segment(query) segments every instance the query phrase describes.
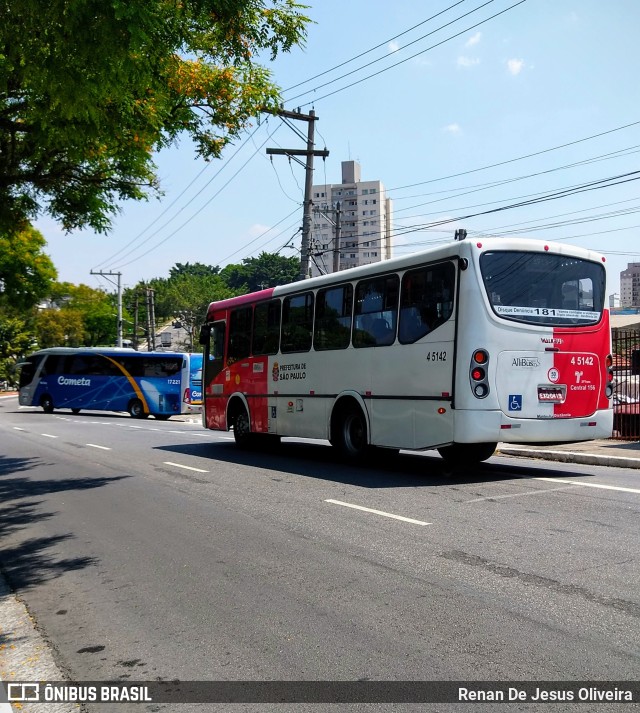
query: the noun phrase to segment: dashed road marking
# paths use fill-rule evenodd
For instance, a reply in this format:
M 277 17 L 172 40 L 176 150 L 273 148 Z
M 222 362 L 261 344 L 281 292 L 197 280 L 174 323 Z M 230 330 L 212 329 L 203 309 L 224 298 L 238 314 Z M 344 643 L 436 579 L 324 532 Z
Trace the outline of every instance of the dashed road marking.
M 557 488 L 524 492 L 522 493 L 517 493 L 501 495 L 497 495 L 481 497 L 466 501 L 465 504 L 473 503 L 483 501 L 511 498 L 532 495 L 538 495 L 553 492 L 567 490 L 574 488 L 576 485 L 568 485 L 566 486 Z
M 536 480 L 555 483 L 565 483 L 574 486 L 579 486 L 600 489 L 640 494 L 640 489 L 620 486 L 613 486 L 601 484 L 587 482 L 564 480 L 552 478 L 537 477 Z
M 89 447 L 93 447 L 94 448 L 108 451 L 113 450 L 109 447 L 106 447 L 101 445 L 89 443 L 85 444 Z
M 164 464 L 169 465 L 175 467 L 181 468 L 192 471 L 203 473 L 207 473 L 210 471 L 202 469 L 181 464 L 172 462 L 164 462 Z
M 398 520 L 412 524 L 423 526 L 430 525 L 431 523 L 410 518 L 362 506 L 332 499 L 328 499 L 324 502 L 335 504 L 354 509 Z

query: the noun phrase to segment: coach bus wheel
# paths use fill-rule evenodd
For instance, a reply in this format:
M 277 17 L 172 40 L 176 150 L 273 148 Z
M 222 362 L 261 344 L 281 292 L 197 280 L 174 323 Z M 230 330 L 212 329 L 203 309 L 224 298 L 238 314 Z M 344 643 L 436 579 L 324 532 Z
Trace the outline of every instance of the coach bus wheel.
M 52 413 L 54 410 L 54 405 L 51 395 L 46 394 L 41 397 L 40 404 L 45 413 Z
M 253 442 L 252 434 L 250 428 L 250 422 L 248 413 L 244 407 L 240 407 L 236 413 L 233 422 L 234 439 L 238 447 L 243 448 L 249 447 Z
M 358 406 L 350 406 L 338 415 L 332 431 L 331 443 L 345 456 L 351 459 L 355 459 L 364 455 L 367 451 L 368 446 L 367 439 L 367 428 L 364 415 Z
M 449 446 L 443 447 L 437 449 L 442 458 L 451 466 L 470 466 L 485 461 L 492 456 L 496 449 L 498 443 L 489 443 L 467 444 L 455 443 Z
M 73 414 L 77 414 L 80 413 L 81 409 L 79 408 L 72 408 L 71 410 Z
M 133 399 L 129 404 L 128 409 L 128 413 L 134 418 L 140 419 L 147 418 L 149 414 L 144 412 L 144 408 L 142 402 L 138 399 Z

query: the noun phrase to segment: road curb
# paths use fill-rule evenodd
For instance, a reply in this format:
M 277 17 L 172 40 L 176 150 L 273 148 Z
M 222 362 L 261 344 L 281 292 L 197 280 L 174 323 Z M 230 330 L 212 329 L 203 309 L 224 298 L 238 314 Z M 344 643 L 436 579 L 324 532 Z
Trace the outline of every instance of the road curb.
M 620 456 L 600 455 L 569 451 L 558 451 L 546 449 L 522 448 L 504 448 L 500 447 L 498 453 L 503 455 L 520 457 L 535 458 L 566 463 L 574 463 L 586 465 L 594 465 L 610 467 L 640 469 L 640 459 L 636 458 L 629 458 Z

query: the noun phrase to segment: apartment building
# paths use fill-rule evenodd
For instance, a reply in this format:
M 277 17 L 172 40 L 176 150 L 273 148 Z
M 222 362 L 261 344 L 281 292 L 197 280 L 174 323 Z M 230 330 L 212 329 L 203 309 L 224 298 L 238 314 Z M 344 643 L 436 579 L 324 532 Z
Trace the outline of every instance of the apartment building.
M 620 308 L 635 308 L 640 307 L 640 263 L 628 263 L 627 269 L 620 272 Z
M 312 198 L 314 206 L 310 246 L 310 273 L 315 276 L 387 259 L 392 256 L 393 238 L 391 225 L 392 211 L 392 201 L 387 197 L 383 183 L 378 180 L 365 182 L 361 178 L 361 165 L 356 161 L 343 161 L 342 166 L 342 183 L 314 185 L 312 189 Z M 339 234 L 339 245 L 336 250 L 336 238 Z

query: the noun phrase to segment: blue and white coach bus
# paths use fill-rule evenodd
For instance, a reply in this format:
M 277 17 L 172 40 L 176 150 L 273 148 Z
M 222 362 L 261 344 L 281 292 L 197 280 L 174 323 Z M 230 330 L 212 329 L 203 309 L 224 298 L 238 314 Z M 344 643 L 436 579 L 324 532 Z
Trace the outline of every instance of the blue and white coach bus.
M 190 355 L 186 353 L 162 352 L 140 352 L 130 349 L 106 348 L 73 348 L 57 347 L 36 351 L 20 364 L 19 403 L 25 406 L 39 406 L 49 414 L 55 409 L 67 408 L 76 413 L 85 410 L 127 411 L 133 418 L 146 418 L 150 415 L 164 421 L 171 416 L 189 412 L 183 396 L 190 391 Z

